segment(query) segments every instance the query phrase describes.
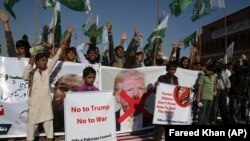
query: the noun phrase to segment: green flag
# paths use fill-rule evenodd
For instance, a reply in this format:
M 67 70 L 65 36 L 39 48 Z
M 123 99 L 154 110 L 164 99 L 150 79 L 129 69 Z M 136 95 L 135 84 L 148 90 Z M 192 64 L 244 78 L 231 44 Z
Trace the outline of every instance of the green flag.
M 95 24 L 91 24 L 89 27 L 85 27 L 85 25 L 82 26 L 82 30 L 84 33 L 84 35 L 89 36 L 87 37 L 91 38 L 93 34 L 97 29 L 97 25 L 94 23 Z
M 53 36 L 53 40 L 55 45 L 60 45 L 59 42 L 60 44 L 61 36 L 61 16 L 60 12 L 61 10 L 59 1 L 58 3 L 57 1 L 54 9 L 54 12 L 51 23 L 49 24 L 49 28 L 54 30 L 53 33 L 54 33 Z
M 85 23 L 82 27 L 82 30 L 84 34 L 85 35 L 89 37 L 90 39 L 93 35 L 95 31 L 95 34 L 98 29 L 98 23 L 99 19 L 98 14 L 95 15 L 91 13 L 89 16 L 88 21 L 87 19 L 86 25 Z
M 108 32 L 106 26 L 103 26 L 99 28 L 98 29 L 96 33 L 96 44 L 99 44 L 108 43 Z
M 148 42 L 143 49 L 144 49 L 145 54 L 146 56 L 150 56 L 155 52 L 153 51 L 158 51 L 161 43 L 163 42 L 165 35 L 165 33 L 167 26 L 168 19 L 169 15 L 165 16 L 164 16 L 155 30 L 151 33 L 147 40 Z M 164 15 L 164 11 L 163 14 Z
M 89 0 L 60 0 L 60 3 L 69 8 L 76 11 L 89 11 L 87 12 L 91 11 L 90 2 Z
M 194 6 L 193 13 L 192 17 L 191 18 L 193 22 L 200 18 L 201 18 L 212 13 L 212 9 L 211 5 L 210 0 L 196 0 L 196 2 Z
M 148 40 L 147 38 L 148 42 L 153 42 L 154 39 L 159 38 L 163 39 L 165 36 L 165 34 L 166 28 L 161 28 L 163 29 L 160 29 L 157 31 L 152 32 L 148 38 Z
M 14 5 L 20 1 L 21 0 L 5 0 L 4 3 L 4 7 L 10 14 L 15 20 L 16 18 L 15 13 L 14 13 L 12 9 L 13 9 Z
M 180 15 L 192 2 L 192 0 L 172 0 L 172 3 L 170 3 L 169 7 L 171 11 L 171 14 L 176 16 L 176 17 Z
M 103 27 L 98 28 L 98 23 L 99 17 L 98 19 L 98 14 L 96 15 L 91 14 L 86 24 L 82 26 L 82 30 L 84 33 L 84 35 L 88 36 L 90 40 L 94 35 L 96 38 L 96 44 L 98 44 L 107 43 L 108 41 L 108 32 L 106 26 L 101 26 Z
M 170 15 L 165 16 L 165 17 L 158 26 L 157 29 L 154 30 L 148 38 L 147 40 L 148 42 L 152 42 L 155 40 L 153 39 L 160 38 L 163 40 L 163 39 L 165 36 L 165 32 L 167 27 L 168 17 Z
M 190 46 L 190 42 L 192 44 L 196 44 L 197 40 L 197 35 L 196 30 L 195 32 L 188 36 L 184 39 L 184 47 L 186 48 Z
M 148 43 L 144 46 L 143 51 L 144 49 L 144 53 L 147 57 L 152 55 L 153 49 L 152 44 Z
M 97 26 L 94 24 L 93 23 L 89 29 L 87 29 L 83 28 L 83 31 L 85 35 L 89 37 L 90 40 L 93 36 L 96 37 L 96 44 L 100 44 L 107 43 L 108 41 L 108 32 L 106 26 L 103 26 L 97 29 L 96 30 Z

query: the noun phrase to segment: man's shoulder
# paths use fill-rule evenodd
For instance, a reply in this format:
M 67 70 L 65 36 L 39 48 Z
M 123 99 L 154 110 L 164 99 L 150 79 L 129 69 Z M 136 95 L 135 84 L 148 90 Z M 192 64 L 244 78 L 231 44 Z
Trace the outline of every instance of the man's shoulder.
M 161 75 L 157 78 L 169 78 L 171 77 L 167 74 L 163 75 Z M 173 78 L 177 79 L 179 78 L 175 75 L 174 74 Z

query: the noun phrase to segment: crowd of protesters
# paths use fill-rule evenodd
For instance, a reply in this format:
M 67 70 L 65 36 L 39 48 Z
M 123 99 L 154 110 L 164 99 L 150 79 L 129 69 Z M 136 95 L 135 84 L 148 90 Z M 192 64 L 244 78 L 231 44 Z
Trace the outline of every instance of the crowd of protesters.
M 190 57 L 180 57 L 180 52 L 183 45 L 182 42 L 172 45 L 172 51 L 168 59 L 163 53 L 162 48 L 163 44 L 161 39 L 157 38 L 153 41 L 152 52 L 146 52 L 142 49 L 140 47 L 142 36 L 138 27 L 134 28 L 134 34 L 126 50 L 124 48 L 124 42 L 128 39 L 127 34 L 123 34 L 119 45 L 114 45 L 112 29 L 112 24 L 109 20 L 106 25 L 108 32 L 108 49 L 107 47 L 102 54 L 96 44 L 96 39 L 95 34 L 88 40 L 75 47 L 70 47 L 71 38 L 75 28 L 68 26 L 66 36 L 61 40 L 61 44 L 51 44 L 48 39 L 49 30 L 47 26 L 44 26 L 43 31 L 43 41 L 39 44 L 43 47 L 43 51 L 50 59 L 54 56 L 61 45 L 65 46 L 62 50 L 59 60 L 64 61 L 87 64 L 100 64 L 105 66 L 109 66 L 129 69 L 150 66 L 166 66 L 169 61 L 175 62 L 178 67 L 195 71 L 199 71 L 199 76 L 193 88 L 194 94 L 192 105 L 193 113 L 193 124 L 238 124 L 240 119 L 249 122 L 250 96 L 250 64 L 247 57 L 243 54 L 239 59 L 226 63 L 221 60 L 212 60 L 205 62 L 199 62 L 197 58 L 197 51 L 195 47 L 190 48 Z M 2 11 L 0 11 L 0 19 L 3 24 L 6 39 L 7 51 L 10 57 L 27 58 L 31 57 L 30 49 L 31 47 L 28 40 L 28 36 L 24 35 L 21 40 L 18 40 L 15 45 L 9 23 L 8 16 Z M 88 49 L 86 53 L 82 52 L 86 49 Z M 217 117 L 222 117 L 219 121 Z

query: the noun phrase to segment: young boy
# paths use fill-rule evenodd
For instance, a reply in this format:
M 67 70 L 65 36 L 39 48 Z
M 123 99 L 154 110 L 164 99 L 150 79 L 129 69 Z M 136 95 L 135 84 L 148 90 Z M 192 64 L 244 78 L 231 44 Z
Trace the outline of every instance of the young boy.
M 34 136 L 39 123 L 43 123 L 43 126 L 47 136 L 48 141 L 52 141 L 53 137 L 54 137 L 53 126 L 53 119 L 52 104 L 52 100 L 49 82 L 50 78 L 50 75 L 56 63 L 59 58 L 62 49 L 60 48 L 57 52 L 56 54 L 49 65 L 47 67 L 48 60 L 48 56 L 44 53 L 39 53 L 31 57 L 27 66 L 26 67 L 22 78 L 27 81 L 30 81 L 29 85 L 30 89 L 29 91 L 28 106 L 28 120 L 27 137 L 27 141 L 31 141 L 34 140 Z M 33 67 L 34 63 L 36 64 L 36 68 L 34 70 Z
M 167 74 L 159 76 L 158 80 L 157 80 L 156 84 L 157 86 L 159 82 L 164 83 L 175 85 L 178 85 L 178 79 L 175 75 L 177 67 L 177 63 L 175 62 L 169 62 L 166 66 Z M 155 141 L 161 141 L 164 130 L 164 125 L 155 125 L 154 138 Z
M 204 75 L 201 76 L 198 81 L 198 90 L 196 98 L 196 102 L 197 102 L 200 108 L 199 110 L 198 117 L 198 124 L 201 125 L 207 125 L 209 120 L 210 114 L 211 109 L 213 101 L 213 96 L 215 95 L 216 91 L 216 79 L 214 75 L 213 76 L 212 66 L 210 65 L 209 67 L 208 65 Z
M 94 85 L 95 80 L 96 76 L 96 71 L 91 67 L 87 67 L 83 70 L 83 74 L 84 84 L 78 87 L 77 90 L 78 91 L 99 91 L 99 89 L 95 86 Z

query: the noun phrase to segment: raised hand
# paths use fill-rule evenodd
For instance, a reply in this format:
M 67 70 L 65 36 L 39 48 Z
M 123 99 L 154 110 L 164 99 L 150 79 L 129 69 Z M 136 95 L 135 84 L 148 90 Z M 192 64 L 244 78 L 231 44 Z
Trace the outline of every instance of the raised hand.
M 112 22 L 110 21 L 108 21 L 106 25 L 108 32 L 111 32 L 112 28 Z
M 43 33 L 44 35 L 48 35 L 50 33 L 49 28 L 47 25 L 44 25 L 43 28 Z
M 172 49 L 174 49 L 178 47 L 176 45 L 172 43 L 171 46 Z
M 180 48 L 184 45 L 184 41 L 182 40 L 178 42 L 178 47 Z
M 197 51 L 198 50 L 194 47 L 191 47 L 190 50 L 191 54 L 195 54 Z
M 35 58 L 36 54 L 35 54 L 31 56 L 29 60 L 29 64 L 32 65 L 35 63 Z
M 136 26 L 134 30 L 134 39 L 138 42 L 140 42 L 141 41 L 143 37 L 140 33 L 140 31 L 139 27 Z
M 73 31 L 74 33 L 74 28 L 72 26 L 68 26 L 67 31 L 68 34 L 71 35 L 72 35 Z
M 89 45 L 93 44 L 92 43 L 90 40 L 86 40 L 85 42 L 84 40 L 84 44 Z
M 121 41 L 122 39 L 123 41 L 127 40 L 127 34 L 128 33 L 124 32 L 121 37 Z
M 67 44 L 65 40 L 62 40 L 60 43 L 60 48 L 64 49 L 68 46 L 65 45 Z
M 4 11 L 0 10 L 0 18 L 3 23 L 8 23 L 9 19 L 8 16 Z
M 139 27 L 136 26 L 134 29 L 134 33 L 136 37 L 137 36 L 140 35 L 140 31 Z

